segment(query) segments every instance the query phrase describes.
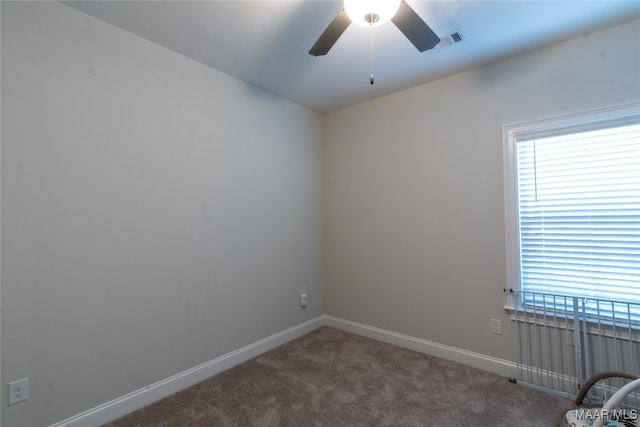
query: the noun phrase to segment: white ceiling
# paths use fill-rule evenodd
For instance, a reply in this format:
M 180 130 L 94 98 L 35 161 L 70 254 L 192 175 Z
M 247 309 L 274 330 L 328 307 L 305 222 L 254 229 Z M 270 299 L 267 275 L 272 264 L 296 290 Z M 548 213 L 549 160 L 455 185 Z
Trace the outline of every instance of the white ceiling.
M 446 48 L 419 53 L 391 22 L 374 29 L 374 63 L 375 85 L 370 84 L 370 30 L 352 24 L 325 57 L 308 56 L 308 51 L 342 6 L 342 1 L 317 0 L 257 1 L 236 0 L 110 1 L 86 0 L 62 2 L 68 5 L 221 71 L 253 84 L 282 97 L 321 113 L 328 112 L 427 82 L 468 69 L 634 19 L 640 18 L 640 0 L 573 0 L 569 1 L 539 0 L 484 1 L 478 0 L 407 0 L 408 4 L 441 36 L 457 31 L 463 34 L 464 40 Z M 635 42 L 640 47 L 640 36 Z

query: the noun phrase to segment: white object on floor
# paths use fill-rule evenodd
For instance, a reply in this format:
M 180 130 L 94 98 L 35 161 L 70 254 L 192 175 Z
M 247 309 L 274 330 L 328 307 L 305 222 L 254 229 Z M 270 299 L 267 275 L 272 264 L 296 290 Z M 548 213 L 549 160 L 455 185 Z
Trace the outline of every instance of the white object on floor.
M 640 412 L 636 409 L 625 410 L 617 408 L 627 395 L 636 389 L 640 389 L 640 379 L 636 379 L 622 387 L 615 393 L 611 397 L 602 408 L 582 408 L 571 410 L 566 413 L 564 418 L 565 426 L 572 427 L 621 427 L 640 426 L 639 420 L 640 416 Z M 623 417 L 619 421 L 614 418 Z

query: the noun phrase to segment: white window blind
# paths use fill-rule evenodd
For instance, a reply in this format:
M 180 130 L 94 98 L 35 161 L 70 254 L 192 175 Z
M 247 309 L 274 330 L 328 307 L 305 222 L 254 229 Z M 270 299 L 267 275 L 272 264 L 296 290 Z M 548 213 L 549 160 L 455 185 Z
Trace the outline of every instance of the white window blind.
M 636 116 L 631 119 L 604 121 L 574 127 L 523 133 L 514 138 L 516 173 L 520 289 L 526 291 L 640 303 L 640 117 Z M 634 317 L 640 318 L 640 313 L 634 313 Z

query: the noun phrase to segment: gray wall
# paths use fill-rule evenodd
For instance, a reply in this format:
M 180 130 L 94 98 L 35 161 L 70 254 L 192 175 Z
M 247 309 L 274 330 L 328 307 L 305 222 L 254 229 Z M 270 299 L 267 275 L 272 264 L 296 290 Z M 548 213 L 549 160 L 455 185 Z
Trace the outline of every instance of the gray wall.
M 502 126 L 640 100 L 640 50 L 639 21 L 634 22 L 549 47 L 326 115 L 325 172 L 326 311 L 329 315 L 507 360 L 515 360 L 514 329 L 504 311 L 503 287 L 517 284 L 506 284 L 505 233 Z M 490 334 L 490 318 L 503 319 L 503 336 Z
M 53 423 L 210 360 L 324 313 L 321 153 L 322 120 L 321 116 L 74 10 L 56 2 L 2 3 L 2 412 L 2 426 L 37 426 Z M 6 382 L 29 376 L 32 397 L 26 402 L 6 408 Z M 298 293 L 308 291 L 311 305 L 303 310 L 298 305 Z

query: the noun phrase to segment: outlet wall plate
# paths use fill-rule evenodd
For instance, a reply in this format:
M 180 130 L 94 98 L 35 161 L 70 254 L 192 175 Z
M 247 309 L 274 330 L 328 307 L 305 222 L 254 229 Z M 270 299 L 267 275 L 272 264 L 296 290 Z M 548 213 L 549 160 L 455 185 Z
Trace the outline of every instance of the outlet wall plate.
M 501 320 L 497 319 L 491 319 L 491 333 L 494 334 L 501 335 L 502 333 L 502 327 Z
M 308 295 L 305 293 L 301 293 L 300 296 L 300 306 L 302 307 L 306 307 L 308 304 Z
M 29 380 L 28 377 L 8 383 L 8 405 L 12 405 L 26 400 L 29 398 Z

